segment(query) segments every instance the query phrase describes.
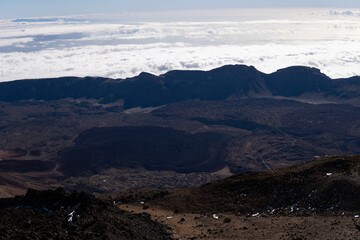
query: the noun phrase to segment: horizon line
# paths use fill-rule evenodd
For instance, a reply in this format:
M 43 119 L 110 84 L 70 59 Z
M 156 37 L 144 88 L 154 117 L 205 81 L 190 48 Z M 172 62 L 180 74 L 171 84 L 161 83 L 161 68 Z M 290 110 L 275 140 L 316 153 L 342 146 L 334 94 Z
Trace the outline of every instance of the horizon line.
M 99 76 L 89 76 L 91 75 L 81 77 L 77 76 L 69 76 L 48 77 L 40 78 L 31 78 L 17 79 L 1 81 L 0 84 L 4 83 L 33 80 L 37 81 L 38 80 L 56 79 L 67 78 L 102 78 L 114 80 L 125 80 L 138 77 L 143 74 L 149 74 L 153 76 L 159 77 L 166 74 L 174 71 L 189 72 L 208 72 L 226 67 L 232 66 L 233 67 L 240 66 L 242 67 L 253 68 L 257 71 L 261 73 L 266 75 L 270 75 L 279 71 L 291 68 L 299 67 L 301 68 L 314 69 L 319 71 L 319 72 L 327 77 L 332 80 L 345 79 L 353 78 L 355 77 L 359 77 L 360 79 L 360 74 L 347 77 L 337 78 L 332 78 L 330 77 L 326 74 L 321 71 L 321 69 L 315 67 L 303 65 L 290 65 L 286 67 L 280 68 L 275 71 L 268 73 L 258 70 L 255 66 L 251 65 L 241 64 L 226 64 L 219 67 L 216 67 L 208 70 L 200 69 L 177 69 L 169 70 L 161 74 L 154 74 L 149 72 L 143 71 L 136 75 L 123 78 L 114 78 Z

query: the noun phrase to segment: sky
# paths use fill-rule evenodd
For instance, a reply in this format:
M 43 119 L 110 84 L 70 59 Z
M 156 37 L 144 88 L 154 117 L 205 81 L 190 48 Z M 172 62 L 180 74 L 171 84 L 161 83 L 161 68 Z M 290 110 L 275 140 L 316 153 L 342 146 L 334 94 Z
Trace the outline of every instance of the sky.
M 105 0 L 19 0 L 0 0 L 0 18 L 38 17 L 43 16 L 75 15 L 78 14 L 102 14 L 144 11 L 188 10 L 201 9 L 247 8 L 280 8 L 278 7 L 301 8 L 360 8 L 360 1 L 356 0 L 267 0 L 189 0 L 176 1 L 170 0 Z
M 242 64 L 255 66 L 258 70 L 268 73 L 293 65 L 300 65 L 318 68 L 324 73 L 333 78 L 349 77 L 360 74 L 360 1 L 346 0 L 341 1 L 335 0 L 290 1 L 270 0 L 235 1 L 229 0 L 194 0 L 190 1 L 140 0 L 125 1 L 111 0 L 96 1 L 71 0 L 0 0 L 0 81 L 68 76 L 97 76 L 113 78 L 123 78 L 135 76 L 144 71 L 154 74 L 162 74 L 173 69 L 192 70 L 208 70 L 228 64 Z

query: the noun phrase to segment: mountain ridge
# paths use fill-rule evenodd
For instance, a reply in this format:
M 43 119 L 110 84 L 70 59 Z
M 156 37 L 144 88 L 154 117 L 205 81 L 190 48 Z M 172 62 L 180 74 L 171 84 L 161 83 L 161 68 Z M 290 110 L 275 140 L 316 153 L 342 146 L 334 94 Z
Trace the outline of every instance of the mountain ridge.
M 280 69 L 274 73 L 266 74 L 252 66 L 240 65 L 226 65 L 209 71 L 191 70 L 174 70 L 158 76 L 144 72 L 135 77 L 123 79 L 116 79 L 97 77 L 68 77 L 22 80 L 0 83 L 0 101 L 11 102 L 25 100 L 55 100 L 67 98 L 79 99 L 83 98 L 96 99 L 103 103 L 109 103 L 124 99 L 124 108 L 145 107 L 155 107 L 170 103 L 195 99 L 206 100 L 223 100 L 233 97 L 251 97 L 265 94 L 269 97 L 279 97 L 296 98 L 305 95 L 318 94 L 317 98 L 325 99 L 330 98 L 340 102 L 349 101 L 359 98 L 360 76 L 338 79 L 331 79 L 316 68 L 296 66 Z

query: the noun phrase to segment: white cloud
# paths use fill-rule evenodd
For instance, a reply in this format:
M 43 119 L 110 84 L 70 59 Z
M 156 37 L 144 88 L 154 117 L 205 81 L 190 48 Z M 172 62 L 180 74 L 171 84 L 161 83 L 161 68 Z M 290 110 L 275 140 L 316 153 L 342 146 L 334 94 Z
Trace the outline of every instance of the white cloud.
M 13 46 L 11 45 L 22 44 L 28 43 L 34 40 L 32 39 L 34 38 L 29 37 L 25 37 L 27 38 L 0 38 L 0 47 Z
M 292 65 L 305 65 L 319 68 L 331 77 L 347 77 L 359 74 L 360 54 L 360 26 L 354 16 L 355 12 L 343 14 L 339 17 L 335 14 L 329 18 L 329 10 L 323 10 L 319 13 L 303 12 L 297 17 L 265 18 L 252 19 L 249 13 L 241 21 L 185 22 L 161 22 L 121 23 L 114 21 L 107 23 L 92 21 L 87 22 L 74 20 L 45 22 L 40 21 L 28 22 L 0 21 L 0 82 L 17 79 L 68 76 L 100 76 L 122 78 L 136 75 L 143 71 L 159 74 L 175 69 L 202 69 L 206 70 L 228 64 L 242 64 L 253 65 L 260 70 L 268 73 Z
M 340 11 L 336 10 L 330 10 L 329 13 L 330 15 L 335 16 L 355 16 L 360 17 L 360 11 L 355 11 L 345 10 L 341 11 L 340 9 Z

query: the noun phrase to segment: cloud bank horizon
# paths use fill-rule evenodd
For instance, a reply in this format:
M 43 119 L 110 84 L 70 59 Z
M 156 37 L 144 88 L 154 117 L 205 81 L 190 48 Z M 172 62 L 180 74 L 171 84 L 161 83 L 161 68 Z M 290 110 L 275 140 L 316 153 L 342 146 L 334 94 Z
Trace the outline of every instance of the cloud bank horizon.
M 96 76 L 114 78 L 127 78 L 145 72 L 160 74 L 172 70 L 207 70 L 229 64 L 242 64 L 255 66 L 258 70 L 268 73 L 293 65 L 301 65 L 319 68 L 324 73 L 333 78 L 349 77 L 360 74 L 359 66 L 360 62 L 360 10 L 348 9 L 273 9 L 269 10 L 259 9 L 243 10 L 210 11 L 166 12 L 153 17 L 151 13 L 115 15 L 87 15 L 59 17 L 6 19 L 0 20 L 0 81 L 68 76 Z

